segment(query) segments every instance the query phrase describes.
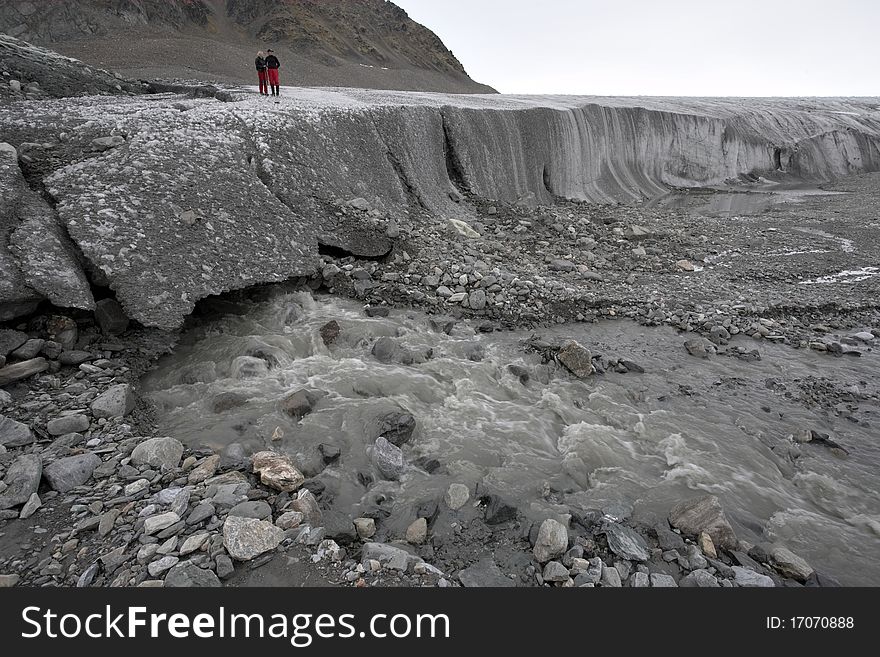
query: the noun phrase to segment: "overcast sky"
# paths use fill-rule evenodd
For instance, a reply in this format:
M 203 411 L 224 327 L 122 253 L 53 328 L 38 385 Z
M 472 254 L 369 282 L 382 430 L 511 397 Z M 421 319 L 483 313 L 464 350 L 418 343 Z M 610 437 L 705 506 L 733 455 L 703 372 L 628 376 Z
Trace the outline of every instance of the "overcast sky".
M 617 95 L 709 95 L 713 96 L 880 95 L 880 0 L 393 0 L 415 20 L 432 29 L 456 55 L 473 79 L 486 83 L 505 93 L 555 93 Z

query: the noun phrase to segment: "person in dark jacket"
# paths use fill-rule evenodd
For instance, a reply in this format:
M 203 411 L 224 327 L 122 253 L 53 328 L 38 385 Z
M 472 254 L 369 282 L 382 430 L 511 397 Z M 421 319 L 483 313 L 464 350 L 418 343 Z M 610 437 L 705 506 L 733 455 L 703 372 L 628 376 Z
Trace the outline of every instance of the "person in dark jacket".
M 272 96 L 280 96 L 279 75 L 280 62 L 275 55 L 273 50 L 269 49 L 266 59 L 267 72 L 269 85 L 272 87 Z
M 264 53 L 261 51 L 257 53 L 255 61 L 256 70 L 258 75 L 260 94 L 268 96 L 268 80 L 266 59 L 264 57 Z

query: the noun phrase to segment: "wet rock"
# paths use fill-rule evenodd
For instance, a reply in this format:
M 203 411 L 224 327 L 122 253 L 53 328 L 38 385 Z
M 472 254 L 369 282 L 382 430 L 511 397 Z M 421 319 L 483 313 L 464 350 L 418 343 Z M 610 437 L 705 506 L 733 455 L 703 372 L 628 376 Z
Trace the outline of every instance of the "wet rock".
M 530 379 L 530 374 L 527 368 L 519 365 L 513 364 L 508 365 L 508 370 L 516 377 L 517 377 L 521 385 L 527 385 Z
M 201 568 L 190 561 L 186 561 L 174 565 L 168 572 L 165 578 L 164 583 L 165 587 L 178 587 L 197 588 L 220 587 L 222 585 L 215 573 L 209 570 Z
M 218 377 L 216 367 L 216 363 L 212 361 L 207 361 L 192 365 L 184 370 L 181 375 L 181 382 L 186 385 L 193 385 L 199 383 L 210 383 L 216 381 Z M 225 393 L 228 394 L 235 394 L 233 393 Z
M 463 586 L 472 588 L 481 587 L 487 588 L 512 587 L 516 587 L 515 582 L 503 573 L 491 557 L 484 557 L 484 558 L 460 572 L 458 576 L 459 580 Z
M 715 353 L 715 347 L 709 342 L 701 337 L 687 340 L 684 344 L 685 348 L 690 355 L 701 358 L 708 359 L 711 354 Z
M 406 465 L 403 453 L 400 449 L 385 438 L 380 436 L 374 444 L 372 455 L 373 462 L 383 477 L 389 480 L 396 481 L 402 476 Z
M 650 557 L 647 544 L 641 536 L 633 530 L 628 527 L 617 524 L 611 524 L 604 529 L 609 547 L 613 553 L 622 558 L 631 561 L 646 562 Z
M 739 566 L 733 566 L 732 569 L 734 573 L 734 580 L 736 584 L 742 587 L 764 587 L 768 588 L 776 586 L 770 577 L 758 573 L 750 569 Z
M 301 419 L 311 412 L 316 404 L 327 394 L 320 391 L 301 389 L 287 396 L 281 403 L 281 410 L 289 416 L 297 419 Z
M 130 385 L 126 384 L 119 384 L 109 388 L 95 399 L 90 406 L 93 415 L 97 418 L 120 418 L 126 416 L 134 409 L 135 403 L 135 398 Z
M 131 455 L 132 464 L 136 466 L 148 465 L 155 468 L 172 469 L 177 467 L 184 452 L 184 447 L 178 440 L 168 437 L 157 437 L 145 441 L 136 446 Z
M 399 447 L 410 441 L 416 426 L 415 418 L 405 409 L 384 413 L 373 419 L 374 425 L 371 430 L 371 438 L 382 436 L 395 446 Z
M 28 426 L 4 416 L 0 415 L 0 444 L 8 448 L 24 446 L 33 443 L 35 439 L 31 430 Z
M 267 521 L 250 518 L 231 516 L 226 519 L 223 528 L 223 535 L 224 545 L 232 558 L 241 561 L 247 561 L 276 548 L 284 538 L 284 531 Z
M 780 545 L 774 545 L 769 550 L 769 562 L 781 575 L 801 582 L 805 582 L 813 572 L 813 568 L 803 559 L 792 552 L 785 547 Z
M 320 328 L 319 332 L 323 342 L 328 347 L 334 343 L 338 337 L 341 330 L 339 325 L 335 320 L 331 320 Z
M 538 562 L 543 564 L 564 554 L 568 547 L 568 532 L 566 527 L 559 522 L 553 519 L 546 519 L 540 526 L 533 551 L 534 555 Z
M 129 324 L 129 320 L 122 307 L 116 300 L 107 298 L 97 302 L 95 308 L 95 318 L 102 331 L 105 335 L 115 335 L 123 333 L 128 329 Z
M 592 364 L 592 356 L 590 351 L 575 341 L 569 341 L 562 347 L 558 353 L 557 358 L 572 374 L 579 378 L 585 378 L 592 374 L 595 370 Z
M 46 371 L 49 367 L 49 363 L 45 358 L 39 357 L 30 360 L 12 364 L 0 368 L 0 387 L 8 385 L 12 383 L 26 379 L 36 374 Z
M 444 501 L 451 510 L 459 510 L 466 504 L 470 496 L 469 488 L 463 484 L 457 483 L 452 483 L 448 488 L 444 496 Z
M 388 317 L 390 313 L 390 308 L 383 306 L 366 306 L 364 309 L 365 314 L 369 317 L 373 318 L 378 317 Z
M 271 521 L 272 509 L 270 505 L 264 501 L 260 500 L 254 501 L 247 501 L 239 503 L 230 509 L 228 515 L 233 516 L 258 519 Z
M 425 542 L 427 535 L 427 522 L 425 518 L 418 518 L 407 528 L 405 537 L 408 543 L 415 545 L 420 545 Z
M 726 517 L 720 502 L 717 497 L 712 495 L 685 501 L 675 506 L 670 512 L 668 519 L 670 524 L 686 535 L 696 537 L 702 532 L 706 532 L 712 539 L 714 546 L 726 549 L 735 549 L 737 545 L 737 540 L 733 529 Z
M 253 455 L 252 460 L 253 473 L 260 475 L 260 482 L 276 490 L 290 493 L 295 491 L 302 486 L 305 478 L 292 462 L 289 457 L 269 451 L 263 451 Z
M 399 349 L 397 342 L 393 339 L 384 335 L 378 339 L 374 344 L 371 353 L 377 360 L 383 363 L 391 363 L 396 359 Z
M 714 588 L 720 586 L 717 579 L 707 570 L 702 569 L 698 569 L 683 577 L 679 582 L 680 587 Z
M 88 453 L 59 459 L 48 465 L 43 470 L 43 476 L 51 488 L 61 493 L 67 492 L 86 483 L 91 477 L 93 472 L 101 463 L 101 458 L 94 454 Z
M 319 452 L 325 465 L 329 465 L 337 461 L 341 455 L 341 451 L 338 446 L 321 443 L 318 447 Z
M 211 407 L 214 413 L 219 414 L 237 408 L 246 404 L 248 399 L 245 394 L 233 392 L 227 392 L 216 395 L 211 402 Z

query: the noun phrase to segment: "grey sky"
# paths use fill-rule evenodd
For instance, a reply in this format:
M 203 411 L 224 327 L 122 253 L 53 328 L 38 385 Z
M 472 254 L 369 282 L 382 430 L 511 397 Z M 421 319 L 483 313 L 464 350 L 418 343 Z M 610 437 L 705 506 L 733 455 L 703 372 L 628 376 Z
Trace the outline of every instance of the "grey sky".
M 880 95 L 880 0 L 672 0 L 393 0 L 416 20 L 436 32 L 457 56 L 473 78 L 506 93 L 550 93 L 624 95 L 792 96 L 809 95 Z

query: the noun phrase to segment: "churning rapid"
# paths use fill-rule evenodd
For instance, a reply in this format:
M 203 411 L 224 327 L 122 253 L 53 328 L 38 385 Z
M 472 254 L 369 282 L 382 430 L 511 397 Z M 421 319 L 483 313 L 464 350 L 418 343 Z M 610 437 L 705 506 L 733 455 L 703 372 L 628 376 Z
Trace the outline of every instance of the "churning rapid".
M 540 339 L 551 343 L 573 338 L 596 353 L 637 363 L 645 373 L 608 371 L 580 381 L 559 365 L 523 348 L 534 336 L 526 332 L 480 333 L 477 323 L 449 322 L 413 311 L 392 310 L 388 317 L 366 317 L 359 303 L 302 292 L 234 309 L 188 330 L 174 354 L 165 357 L 144 380 L 145 390 L 159 408 L 160 430 L 191 444 L 211 447 L 234 459 L 267 447 L 289 454 L 306 475 L 324 484 L 324 502 L 354 518 L 370 509 L 377 499 L 393 500 L 392 513 L 384 523 L 390 533 L 403 533 L 411 507 L 428 498 L 439 498 L 453 481 L 496 492 L 528 517 L 539 518 L 571 508 L 598 508 L 613 516 L 663 517 L 676 502 L 704 490 L 720 497 L 740 539 L 752 542 L 777 539 L 844 584 L 880 584 L 880 494 L 875 482 L 880 459 L 876 427 L 840 411 L 850 398 L 877 404 L 869 383 L 879 367 L 876 353 L 866 349 L 861 358 L 838 357 L 763 342 L 760 360 L 720 356 L 702 360 L 685 354 L 682 335 L 669 328 L 646 328 L 627 321 L 562 326 L 540 333 Z M 378 419 L 398 410 L 415 418 L 415 432 L 403 446 L 407 466 L 399 481 L 385 480 L 371 457 Z M 311 411 L 300 419 L 284 411 L 283 402 L 293 391 L 310 390 Z M 383 363 L 372 353 L 376 341 L 387 335 L 397 340 L 397 357 Z M 805 429 L 829 435 L 842 449 L 817 441 L 800 445 L 790 437 Z M 320 330 L 330 321 L 338 322 L 339 335 L 326 346 Z M 732 344 L 754 349 L 754 341 L 733 337 Z M 338 461 L 323 457 L 341 451 Z

